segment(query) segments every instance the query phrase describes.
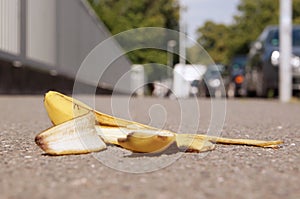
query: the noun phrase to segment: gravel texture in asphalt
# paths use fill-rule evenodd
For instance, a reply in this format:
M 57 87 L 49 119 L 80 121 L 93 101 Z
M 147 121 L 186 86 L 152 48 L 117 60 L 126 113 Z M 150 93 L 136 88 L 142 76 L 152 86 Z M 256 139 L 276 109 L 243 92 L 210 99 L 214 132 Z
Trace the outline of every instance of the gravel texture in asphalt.
M 44 154 L 34 142 L 35 135 L 52 126 L 43 105 L 43 96 L 0 96 L 0 103 L 0 158 L 0 198 L 130 198 L 258 198 L 283 198 L 296 199 L 300 198 L 300 102 L 282 104 L 275 100 L 265 100 L 247 99 L 227 100 L 226 117 L 221 136 L 226 137 L 271 140 L 282 139 L 285 143 L 278 149 L 271 149 L 245 146 L 225 145 L 217 145 L 216 149 L 205 154 L 185 153 L 176 151 L 148 156 L 141 154 L 135 154 L 115 146 L 108 146 L 107 150 L 93 154 L 62 156 L 49 156 Z M 127 104 L 126 97 L 114 97 L 114 104 L 112 109 L 110 97 L 96 97 L 95 109 L 122 117 L 126 111 L 130 113 L 132 119 L 144 123 L 154 125 L 175 131 L 206 133 L 211 119 L 211 101 L 203 98 L 198 99 L 196 108 L 191 99 L 184 100 L 181 105 L 175 100 L 152 98 L 131 98 Z M 200 113 L 200 119 L 195 113 Z M 188 105 L 193 105 L 191 110 Z M 192 109 L 197 110 L 193 113 Z

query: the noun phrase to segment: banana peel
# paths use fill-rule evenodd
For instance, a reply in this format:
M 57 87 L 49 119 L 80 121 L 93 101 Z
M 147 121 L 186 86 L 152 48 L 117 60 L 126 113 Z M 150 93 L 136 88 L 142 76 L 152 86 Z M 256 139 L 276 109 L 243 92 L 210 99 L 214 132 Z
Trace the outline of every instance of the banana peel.
M 138 130 L 140 131 L 134 131 L 126 136 L 126 138 L 118 138 L 118 143 L 121 147 L 125 148 L 134 152 L 151 153 L 155 153 L 160 152 L 164 150 L 170 146 L 175 140 L 175 137 L 173 133 L 165 131 L 144 131 Z
M 215 144 L 225 144 L 248 145 L 252 146 L 276 148 L 284 142 L 280 140 L 272 141 L 268 141 L 244 139 L 236 139 L 217 137 L 199 134 L 179 134 L 166 130 L 161 130 L 150 126 L 127 120 L 111 116 L 94 110 L 80 101 L 54 91 L 50 91 L 45 95 L 44 104 L 50 119 L 55 126 L 37 135 L 35 139 L 37 145 L 48 154 L 56 155 L 75 154 L 79 154 L 99 151 L 105 149 L 106 144 L 114 144 L 134 152 L 149 153 L 155 153 L 163 151 L 168 148 L 171 144 L 175 143 L 179 150 L 183 150 L 187 152 L 203 152 L 215 149 Z M 73 129 L 80 129 L 79 132 Z M 88 120 L 90 122 L 81 122 Z M 94 142 L 90 141 L 94 138 Z M 83 143 L 85 146 L 81 147 Z
M 210 140 L 207 139 L 207 137 L 200 137 L 195 134 L 176 134 L 176 144 L 179 150 L 189 152 L 200 152 L 209 151 L 215 149 L 216 145 Z
M 69 120 L 71 120 L 81 115 L 88 113 L 89 111 L 93 111 L 95 115 L 96 120 L 99 125 L 107 127 L 123 127 L 134 126 L 137 128 L 149 129 L 153 129 L 152 127 L 142 124 L 135 122 L 122 119 L 105 114 L 97 111 L 88 106 L 80 101 L 70 97 L 54 91 L 50 91 L 46 93 L 44 101 L 44 105 L 51 121 L 54 125 L 58 125 Z
M 81 154 L 100 151 L 106 148 L 106 145 L 98 135 L 94 125 L 94 116 L 91 112 L 53 127 L 42 132 L 35 137 L 35 141 L 38 146 L 44 151 L 48 154 L 53 155 Z

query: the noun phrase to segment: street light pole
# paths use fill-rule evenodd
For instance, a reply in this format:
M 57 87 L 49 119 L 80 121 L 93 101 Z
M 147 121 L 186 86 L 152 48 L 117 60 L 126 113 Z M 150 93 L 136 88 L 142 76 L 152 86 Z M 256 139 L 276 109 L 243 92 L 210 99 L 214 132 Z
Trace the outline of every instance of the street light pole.
M 183 3 L 184 2 L 180 1 L 182 2 L 180 8 L 180 16 L 179 27 L 180 31 L 179 38 L 179 60 L 180 64 L 185 65 L 186 63 L 186 26 L 184 16 L 184 12 L 185 12 L 187 8 L 186 7 Z
M 174 40 L 169 40 L 167 44 L 167 48 L 168 54 L 169 55 L 168 58 L 168 65 L 171 69 L 173 66 L 174 61 L 173 59 L 174 47 L 176 46 L 177 42 Z
M 291 94 L 292 90 L 291 86 L 292 82 L 291 65 L 290 63 L 292 50 L 292 40 L 291 35 L 292 37 L 292 4 L 291 0 L 280 0 L 280 64 L 279 73 L 280 71 L 279 79 L 280 85 L 279 89 L 280 93 L 280 100 L 285 103 L 289 101 L 291 98 Z
M 175 40 L 169 40 L 167 44 L 167 49 L 168 61 L 167 59 L 168 63 L 168 67 L 169 67 L 167 71 L 168 71 L 168 78 L 172 77 L 171 76 L 172 71 L 171 69 L 173 68 L 174 60 L 173 56 L 174 50 L 174 48 L 176 45 L 177 44 Z

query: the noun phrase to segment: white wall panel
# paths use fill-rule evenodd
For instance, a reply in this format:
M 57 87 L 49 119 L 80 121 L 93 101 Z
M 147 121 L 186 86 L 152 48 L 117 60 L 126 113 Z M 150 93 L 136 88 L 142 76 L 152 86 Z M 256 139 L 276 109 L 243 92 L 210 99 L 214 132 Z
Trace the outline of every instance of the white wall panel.
M 0 0 L 0 50 L 10 53 L 15 54 L 19 54 L 20 42 L 19 35 L 20 37 L 20 21 L 19 17 L 20 13 L 20 0 Z
M 39 0 L 28 0 L 27 9 L 27 54 L 28 58 L 39 61 L 53 65 L 57 64 L 56 63 L 56 1 L 52 0 L 43 1 Z
M 0 59 L 19 60 L 25 65 L 45 71 L 55 70 L 60 75 L 75 78 L 78 70 L 82 62 L 88 54 L 96 45 L 110 37 L 109 33 L 104 26 L 98 19 L 86 0 L 0 0 Z M 106 87 L 113 87 L 116 83 L 126 72 L 130 70 L 131 63 L 123 55 L 108 66 L 102 62 L 110 57 L 118 57 L 121 51 L 116 41 L 111 40 L 104 49 L 100 49 L 99 55 L 105 54 L 100 61 L 98 56 L 94 63 L 94 67 L 90 74 L 84 75 L 79 81 L 89 84 L 93 70 L 97 71 L 100 68 L 104 73 L 98 83 L 102 85 L 109 85 Z M 121 85 L 119 90 L 125 93 L 130 87 L 130 79 L 128 78 L 125 83 Z

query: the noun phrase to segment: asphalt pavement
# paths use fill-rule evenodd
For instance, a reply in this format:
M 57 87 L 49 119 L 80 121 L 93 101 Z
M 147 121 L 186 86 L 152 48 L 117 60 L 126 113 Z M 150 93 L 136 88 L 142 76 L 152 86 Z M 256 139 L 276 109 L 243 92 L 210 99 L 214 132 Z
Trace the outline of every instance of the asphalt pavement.
M 246 146 L 218 145 L 215 150 L 204 154 L 186 153 L 175 151 L 150 156 L 135 154 L 115 146 L 108 146 L 107 150 L 93 154 L 62 156 L 49 156 L 44 154 L 34 142 L 35 135 L 52 125 L 43 106 L 43 96 L 0 96 L 0 187 L 0 198 L 91 198 L 222 198 L 273 198 L 283 198 L 296 199 L 300 198 L 300 102 L 297 100 L 287 104 L 282 104 L 276 100 L 246 99 L 227 100 L 225 121 L 221 136 L 235 138 L 246 138 L 272 140 L 282 139 L 284 143 L 279 149 L 270 149 Z M 140 122 L 156 125 L 175 131 L 206 133 L 211 117 L 211 103 L 209 99 L 201 98 L 197 100 L 198 106 L 194 108 L 200 112 L 199 126 L 195 125 L 195 114 L 186 112 L 186 107 L 193 103 L 192 99 L 183 101 L 185 105 L 180 107 L 176 100 L 172 100 L 153 98 L 132 98 L 127 107 L 115 105 L 112 110 L 110 97 L 101 96 L 96 98 L 96 108 L 101 111 L 121 116 L 128 108 L 132 118 Z M 126 101 L 125 96 L 115 97 L 116 101 Z M 182 125 L 181 120 L 191 121 L 191 126 L 187 123 Z

